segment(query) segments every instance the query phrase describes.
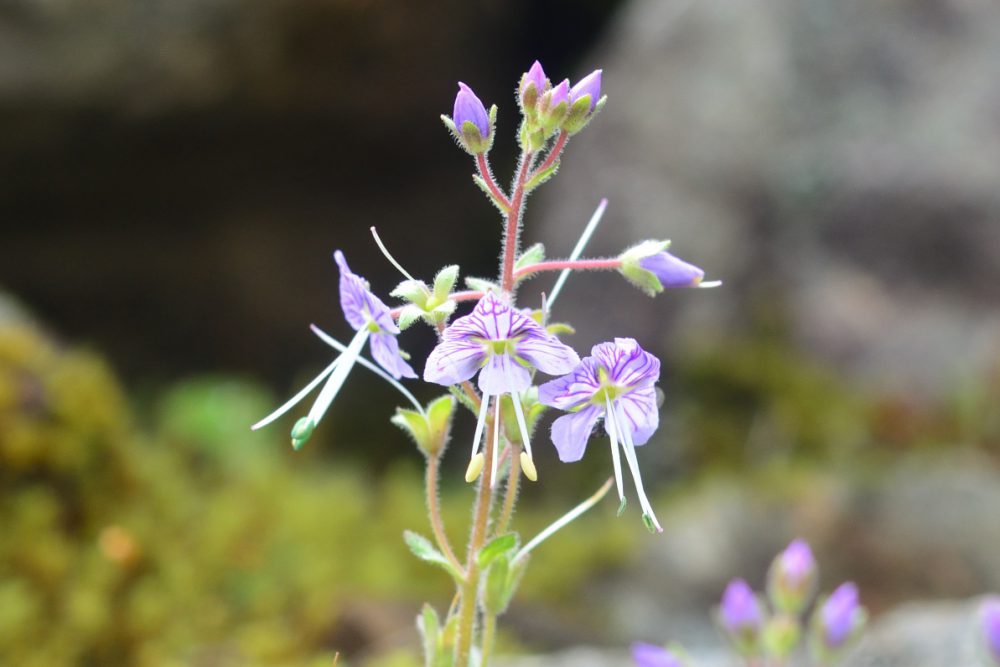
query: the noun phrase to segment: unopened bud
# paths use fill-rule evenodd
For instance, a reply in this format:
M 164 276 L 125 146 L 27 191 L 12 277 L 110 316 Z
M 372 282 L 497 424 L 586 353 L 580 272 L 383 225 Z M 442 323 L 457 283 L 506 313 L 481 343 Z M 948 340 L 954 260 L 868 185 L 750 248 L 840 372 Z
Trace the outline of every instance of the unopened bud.
M 789 615 L 798 615 L 806 608 L 815 592 L 818 581 L 818 569 L 810 547 L 805 541 L 800 539 L 794 541 L 774 559 L 768 572 L 767 589 L 769 598 L 776 609 Z

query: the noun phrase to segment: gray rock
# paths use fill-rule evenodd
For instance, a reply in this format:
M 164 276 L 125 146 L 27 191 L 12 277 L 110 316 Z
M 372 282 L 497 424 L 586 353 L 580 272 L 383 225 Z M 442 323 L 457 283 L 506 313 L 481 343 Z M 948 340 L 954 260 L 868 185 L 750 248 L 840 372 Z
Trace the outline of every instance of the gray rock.
M 560 174 L 544 197 L 549 225 L 544 234 L 553 252 L 567 252 L 600 195 L 611 199 L 607 217 L 590 250 L 597 254 L 618 252 L 625 238 L 672 237 L 675 251 L 727 283 L 713 293 L 670 293 L 652 308 L 642 295 L 580 278 L 579 293 L 604 292 L 575 304 L 568 291 L 559 313 L 599 340 L 625 333 L 672 342 L 661 351 L 679 357 L 692 348 L 757 326 L 763 312 L 781 309 L 795 343 L 879 389 L 937 396 L 958 376 L 1000 353 L 1000 190 L 1000 7 L 989 0 L 869 3 L 862 0 L 781 0 L 765 3 L 636 0 L 628 5 L 591 61 L 603 65 L 609 106 L 591 128 L 571 142 Z

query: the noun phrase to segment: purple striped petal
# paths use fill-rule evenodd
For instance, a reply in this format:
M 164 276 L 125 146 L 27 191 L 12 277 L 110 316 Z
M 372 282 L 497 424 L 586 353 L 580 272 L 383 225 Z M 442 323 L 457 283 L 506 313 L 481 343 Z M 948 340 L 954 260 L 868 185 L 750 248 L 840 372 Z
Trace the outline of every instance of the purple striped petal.
M 607 371 L 610 381 L 617 385 L 625 387 L 635 387 L 641 385 L 652 385 L 659 379 L 660 363 L 657 358 L 643 350 L 633 338 L 616 338 L 613 343 L 609 342 L 597 345 L 592 348 L 592 354 L 596 361 Z
M 518 341 L 515 347 L 516 355 L 524 359 L 537 369 L 549 375 L 560 375 L 571 372 L 580 362 L 579 356 L 573 349 L 561 342 L 558 338 L 540 328 L 538 332 L 531 331 L 525 338 Z
M 551 438 L 557 450 L 560 460 L 564 462 L 575 462 L 582 458 L 591 433 L 598 418 L 603 414 L 604 410 L 597 406 L 591 405 L 575 413 L 568 414 L 560 417 L 553 422 L 551 430 Z
M 341 306 L 345 317 L 353 329 L 359 330 L 367 325 L 369 319 L 373 320 L 382 330 L 392 334 L 398 334 L 400 330 L 394 321 L 387 306 L 369 290 L 367 281 L 351 271 L 342 252 L 338 249 L 334 254 L 334 259 L 340 270 L 340 280 L 339 285 Z
M 522 391 L 531 386 L 531 378 L 529 370 L 517 363 L 508 354 L 494 354 L 489 357 L 488 362 L 479 375 L 478 384 L 481 390 L 487 395 L 496 395 Z
M 425 381 L 447 386 L 462 382 L 473 377 L 485 361 L 487 354 L 482 344 L 461 338 L 449 340 L 446 329 L 445 339 L 434 348 L 428 357 L 425 366 L 423 377 Z
M 394 335 L 382 332 L 378 332 L 371 335 L 370 340 L 370 347 L 373 358 L 395 379 L 405 378 L 416 378 L 417 376 L 412 367 L 401 357 L 398 342 Z
M 623 427 L 628 429 L 634 446 L 640 446 L 646 443 L 658 427 L 659 413 L 655 389 L 651 386 L 635 389 L 616 399 L 614 403 L 617 415 L 625 417 Z
M 597 366 L 592 358 L 586 358 L 568 374 L 540 385 L 538 391 L 538 399 L 540 403 L 563 410 L 569 410 L 590 401 L 593 396 L 600 388 L 600 382 L 597 372 Z

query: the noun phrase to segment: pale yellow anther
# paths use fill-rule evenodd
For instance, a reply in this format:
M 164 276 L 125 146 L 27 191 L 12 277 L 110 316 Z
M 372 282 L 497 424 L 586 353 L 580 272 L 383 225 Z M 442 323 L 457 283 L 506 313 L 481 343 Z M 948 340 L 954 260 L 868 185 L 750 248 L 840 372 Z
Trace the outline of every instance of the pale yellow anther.
M 468 483 L 472 483 L 479 477 L 483 470 L 485 461 L 482 452 L 475 454 L 471 459 L 465 475 L 465 481 Z
M 520 459 L 521 468 L 525 476 L 532 481 L 537 481 L 537 471 L 532 459 L 527 452 L 521 452 Z

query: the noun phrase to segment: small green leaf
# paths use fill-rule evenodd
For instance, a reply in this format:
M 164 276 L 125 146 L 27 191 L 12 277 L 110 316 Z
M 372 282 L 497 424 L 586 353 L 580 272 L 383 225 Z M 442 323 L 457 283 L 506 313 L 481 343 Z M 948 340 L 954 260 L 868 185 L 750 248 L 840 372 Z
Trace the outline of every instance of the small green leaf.
M 536 243 L 524 251 L 517 260 L 515 264 L 515 269 L 520 269 L 527 265 L 539 263 L 543 261 L 545 257 L 545 249 L 543 243 Z
M 451 385 L 448 389 L 451 394 L 465 407 L 471 411 L 473 415 L 478 415 L 479 410 L 472 401 L 458 385 Z
M 512 550 L 517 548 L 518 544 L 517 534 L 513 533 L 508 533 L 495 538 L 482 547 L 477 556 L 477 562 L 480 568 L 485 568 L 489 566 L 491 562 L 500 556 L 505 554 Z
M 497 291 L 499 288 L 497 284 L 486 279 L 471 277 L 466 277 L 464 280 L 465 284 L 472 290 L 486 292 L 493 291 Z
M 454 397 L 450 395 L 446 395 L 432 401 L 427 408 L 427 422 L 430 428 L 431 432 L 437 436 L 443 436 L 449 429 L 456 402 Z
M 406 329 L 425 316 L 424 312 L 418 305 L 408 304 L 401 309 L 399 316 L 397 320 L 397 324 L 402 331 Z
M 486 579 L 483 591 L 483 604 L 487 611 L 495 615 L 500 615 L 505 611 L 510 600 L 508 595 L 510 567 L 510 559 L 505 555 L 494 560 L 486 574 Z
M 407 279 L 401 282 L 390 292 L 391 296 L 409 301 L 423 308 L 426 304 L 427 300 L 431 293 L 427 285 L 423 281 Z
M 396 413 L 389 421 L 395 425 L 405 431 L 414 441 L 421 450 L 427 452 L 432 446 L 432 439 L 426 418 L 421 414 L 413 410 L 401 408 L 397 408 Z
M 549 167 L 532 177 L 524 186 L 527 191 L 530 191 L 540 186 L 552 178 L 558 171 L 560 164 L 560 160 L 556 159 Z
M 404 532 L 404 540 L 411 551 L 416 557 L 427 562 L 438 565 L 448 571 L 456 581 L 460 581 L 463 577 L 446 558 L 434 546 L 428 539 L 416 533 L 408 530 Z
M 509 207 L 504 204 L 501 200 L 497 198 L 484 179 L 480 176 L 474 173 L 472 176 L 474 182 L 500 211 L 503 215 L 509 213 Z
M 434 278 L 433 295 L 435 299 L 442 302 L 446 300 L 451 292 L 457 280 L 459 269 L 459 265 L 450 265 L 441 269 Z
M 418 630 L 423 640 L 423 644 L 425 660 L 425 667 L 436 667 L 439 661 L 439 653 L 441 629 L 438 614 L 430 604 L 424 604 L 421 611 L 416 620 Z
M 546 328 L 546 331 L 551 334 L 558 336 L 565 335 L 572 335 L 576 333 L 576 331 L 574 327 L 566 323 L 557 322 L 549 324 Z

